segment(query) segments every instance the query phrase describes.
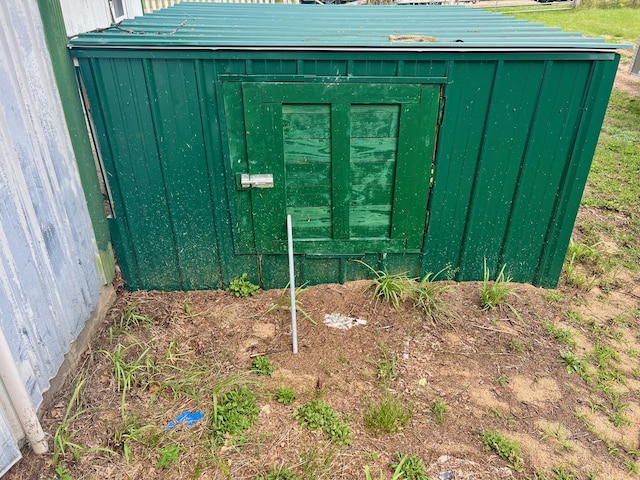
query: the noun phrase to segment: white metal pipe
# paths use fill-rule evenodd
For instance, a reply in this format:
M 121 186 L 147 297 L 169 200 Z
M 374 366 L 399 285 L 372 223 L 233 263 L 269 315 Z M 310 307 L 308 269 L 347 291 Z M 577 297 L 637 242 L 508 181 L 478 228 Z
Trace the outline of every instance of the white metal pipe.
M 3 331 L 0 328 L 0 378 L 1 378 L 14 409 L 23 428 L 27 439 L 34 453 L 39 454 L 45 454 L 48 450 L 48 444 L 36 412 L 32 405 L 31 400 L 21 378 Z
M 293 347 L 293 352 L 294 354 L 298 353 L 297 334 L 296 306 L 295 287 L 295 276 L 294 261 L 293 248 L 292 225 L 291 215 L 287 215 L 287 230 L 288 250 L 290 286 L 291 306 L 292 335 Z

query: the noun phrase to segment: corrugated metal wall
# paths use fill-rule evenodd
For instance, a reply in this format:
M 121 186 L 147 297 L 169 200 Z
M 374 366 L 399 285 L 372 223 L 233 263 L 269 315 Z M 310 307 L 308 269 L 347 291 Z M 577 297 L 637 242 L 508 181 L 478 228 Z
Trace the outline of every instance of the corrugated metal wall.
M 34 406 L 39 405 L 52 377 L 57 373 L 71 342 L 75 339 L 98 302 L 101 284 L 96 264 L 97 249 L 69 138 L 44 39 L 38 8 L 34 1 L 10 0 L 0 3 L 0 326 L 6 337 Z M 0 476 L 19 456 L 9 424 L 0 420 Z
M 93 108 L 102 151 L 112 185 L 116 214 L 111 226 L 127 288 L 193 289 L 215 287 L 245 272 L 260 273 L 265 288 L 283 287 L 288 281 L 285 255 L 237 255 L 233 198 L 236 187 L 224 145 L 225 128 L 217 75 L 302 75 L 355 77 L 446 77 L 446 104 L 438 141 L 433 192 L 429 204 L 430 221 L 422 253 L 372 254 L 360 257 L 371 265 L 416 275 L 437 271 L 448 264 L 458 271 L 458 280 L 482 280 L 484 257 L 493 272 L 505 263 L 514 280 L 552 287 L 557 282 L 618 62 L 611 54 L 552 53 L 442 54 L 420 54 L 250 53 L 231 59 L 221 53 L 163 52 L 164 58 L 142 58 L 145 54 L 101 52 L 94 58 L 79 58 Z M 358 264 L 338 255 L 298 256 L 299 281 L 336 282 L 363 276 Z

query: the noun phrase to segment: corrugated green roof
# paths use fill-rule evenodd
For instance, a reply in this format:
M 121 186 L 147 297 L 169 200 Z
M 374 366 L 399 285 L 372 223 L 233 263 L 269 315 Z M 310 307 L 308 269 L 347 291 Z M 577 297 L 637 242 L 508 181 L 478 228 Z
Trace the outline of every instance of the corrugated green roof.
M 585 37 L 579 33 L 563 32 L 560 28 L 550 27 L 500 14 L 461 6 L 407 5 L 384 6 L 247 4 L 182 3 L 172 7 L 126 21 L 101 31 L 83 34 L 70 41 L 71 47 L 204 48 L 208 49 L 271 50 L 398 50 L 425 51 L 450 50 L 460 51 L 513 50 L 541 51 L 611 50 L 629 45 L 606 43 L 603 39 Z

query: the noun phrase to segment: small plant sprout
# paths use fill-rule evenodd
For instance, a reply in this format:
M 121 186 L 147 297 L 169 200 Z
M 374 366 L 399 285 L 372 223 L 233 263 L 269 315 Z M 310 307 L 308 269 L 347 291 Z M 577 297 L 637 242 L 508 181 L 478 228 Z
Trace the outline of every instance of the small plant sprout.
M 265 356 L 259 356 L 255 357 L 252 363 L 252 371 L 259 375 L 262 375 L 271 377 L 273 373 L 273 366 L 269 358 Z
M 398 375 L 398 367 L 396 355 L 391 354 L 383 344 L 377 344 L 376 347 L 380 352 L 383 357 L 375 362 L 376 368 L 376 373 L 378 380 L 384 384 L 396 379 Z
M 226 290 L 228 293 L 235 297 L 241 298 L 245 298 L 256 295 L 260 288 L 259 286 L 254 284 L 247 280 L 247 273 L 243 273 L 240 277 L 233 279 Z
M 291 311 L 291 301 L 288 286 L 283 289 L 278 302 L 272 305 L 267 309 L 266 313 L 279 310 Z M 301 314 L 310 322 L 314 325 L 318 324 L 306 311 L 302 302 L 299 297 L 304 293 L 306 289 L 304 286 L 296 287 L 295 293 L 296 299 L 296 312 Z
M 585 369 L 584 361 L 571 352 L 560 352 L 560 356 L 563 361 L 566 365 L 568 373 L 572 373 L 574 372 L 581 375 L 585 374 L 586 370 Z
M 542 436 L 543 441 L 545 439 L 552 438 L 556 440 L 560 445 L 563 448 L 568 451 L 574 450 L 574 446 L 567 441 L 565 433 L 563 428 L 561 424 L 557 424 L 555 429 L 547 428 Z
M 172 446 L 168 446 L 157 450 L 157 452 L 160 456 L 160 460 L 156 463 L 155 468 L 160 469 L 168 468 L 172 463 L 176 462 L 179 458 L 180 450 L 180 446 L 174 445 Z
M 293 403 L 296 398 L 296 394 L 292 388 L 282 386 L 275 392 L 274 396 L 277 402 L 285 405 L 289 405 Z
M 491 450 L 503 459 L 509 462 L 509 467 L 518 472 L 522 472 L 524 468 L 524 462 L 522 458 L 522 453 L 521 448 L 518 442 L 509 439 L 497 432 L 492 430 L 484 430 L 480 436 L 481 441 L 487 450 Z
M 423 461 L 414 454 L 406 455 L 400 452 L 396 452 L 398 461 L 390 466 L 394 469 L 393 479 L 422 480 L 430 480 Z
M 376 435 L 397 433 L 406 425 L 411 417 L 411 410 L 400 401 L 387 392 L 381 400 L 374 404 L 364 412 L 365 427 Z
M 444 424 L 445 420 L 445 415 L 448 409 L 447 404 L 443 401 L 439 400 L 433 403 L 432 412 L 435 422 L 440 425 Z
M 563 465 L 559 464 L 560 465 L 555 465 L 552 469 L 553 476 L 553 480 L 577 480 L 578 478 L 574 472 Z
M 481 289 L 481 306 L 482 310 L 494 309 L 502 305 L 507 306 L 520 321 L 524 323 L 522 318 L 515 308 L 507 301 L 507 297 L 512 296 L 519 297 L 514 289 L 510 287 L 511 277 L 506 277 L 505 272 L 506 264 L 502 267 L 495 280 L 490 285 L 490 275 L 485 256 L 484 263 L 483 283 Z

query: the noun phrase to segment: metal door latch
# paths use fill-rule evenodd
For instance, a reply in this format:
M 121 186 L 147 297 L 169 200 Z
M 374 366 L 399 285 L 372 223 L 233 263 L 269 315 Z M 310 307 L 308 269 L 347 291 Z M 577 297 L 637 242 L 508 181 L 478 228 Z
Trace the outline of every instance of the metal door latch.
M 273 174 L 241 174 L 240 183 L 241 188 L 273 188 Z

